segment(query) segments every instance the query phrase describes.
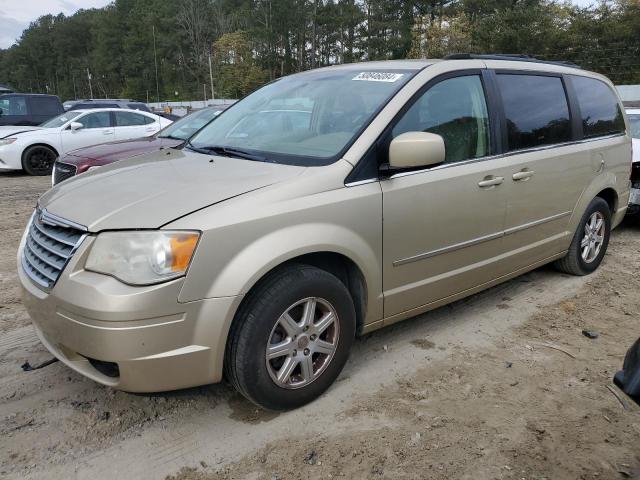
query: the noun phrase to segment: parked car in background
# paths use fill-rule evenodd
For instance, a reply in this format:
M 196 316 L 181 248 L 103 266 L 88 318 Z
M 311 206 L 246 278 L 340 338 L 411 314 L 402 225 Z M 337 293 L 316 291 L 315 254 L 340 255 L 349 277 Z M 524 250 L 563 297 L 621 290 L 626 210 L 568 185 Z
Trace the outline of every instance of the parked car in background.
M 94 168 L 103 166 L 126 158 L 156 151 L 166 148 L 173 148 L 178 147 L 200 129 L 214 119 L 223 111 L 225 107 L 209 107 L 189 114 L 154 135 L 147 137 L 108 143 L 76 150 L 59 157 L 54 164 L 52 179 L 53 185 Z
M 553 261 L 560 271 L 583 276 L 597 270 L 606 252 L 611 231 L 622 221 L 628 206 L 631 144 L 627 123 L 612 83 L 601 75 L 565 65 L 495 56 L 466 55 L 440 61 L 420 60 L 344 64 L 280 78 L 250 94 L 190 138 L 182 149 L 168 149 L 106 166 L 52 188 L 40 198 L 19 247 L 18 270 L 25 305 L 43 344 L 67 366 L 104 385 L 132 392 L 163 391 L 219 382 L 224 376 L 248 399 L 267 409 L 289 410 L 314 400 L 332 384 L 345 365 L 356 333 L 367 333 L 470 295 Z
M 8 85 L 4 84 L 0 84 L 0 94 L 12 93 L 14 92 L 13 88 Z
M 64 112 L 62 104 L 57 96 L 52 95 L 30 94 L 13 93 L 0 95 L 0 126 L 36 126 Z
M 632 186 L 628 214 L 636 214 L 640 213 L 640 108 L 627 108 L 626 111 L 630 127 L 630 133 L 632 137 L 632 144 L 633 154 L 631 180 Z
M 47 175 L 51 173 L 54 162 L 57 157 L 73 150 L 114 140 L 125 140 L 153 135 L 172 122 L 153 114 L 139 111 L 119 109 L 72 110 L 62 114 L 44 123 L 39 127 L 0 127 L 0 170 L 22 170 L 31 175 Z
M 151 113 L 151 111 L 145 103 L 129 99 L 85 99 L 83 100 L 78 100 L 65 102 L 64 107 L 66 111 L 75 110 L 82 110 L 100 108 L 121 108 L 125 109 L 138 110 Z

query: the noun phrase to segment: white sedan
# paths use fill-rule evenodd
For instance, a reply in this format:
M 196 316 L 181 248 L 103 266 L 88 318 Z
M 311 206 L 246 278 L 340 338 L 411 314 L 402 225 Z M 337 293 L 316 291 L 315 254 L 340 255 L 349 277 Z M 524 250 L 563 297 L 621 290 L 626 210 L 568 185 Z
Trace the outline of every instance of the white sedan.
M 38 127 L 10 126 L 0 127 L 0 170 L 22 170 L 31 175 L 49 175 L 56 157 L 76 149 L 104 143 L 150 136 L 173 122 L 154 114 L 136 110 L 106 108 L 100 109 L 70 111 L 62 114 L 44 123 Z

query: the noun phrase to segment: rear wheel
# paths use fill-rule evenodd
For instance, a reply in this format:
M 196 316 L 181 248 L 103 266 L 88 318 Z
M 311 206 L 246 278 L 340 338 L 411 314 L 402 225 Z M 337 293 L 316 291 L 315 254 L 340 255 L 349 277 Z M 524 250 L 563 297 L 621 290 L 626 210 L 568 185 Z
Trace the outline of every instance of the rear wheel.
M 272 410 L 287 410 L 306 404 L 321 395 L 336 379 L 346 362 L 355 334 L 355 310 L 350 294 L 342 282 L 330 273 L 307 265 L 291 265 L 271 275 L 256 288 L 240 309 L 230 332 L 225 361 L 225 374 L 240 393 L 261 407 Z
M 596 197 L 591 202 L 580 222 L 569 249 L 565 257 L 555 262 L 556 268 L 567 273 L 580 276 L 589 274 L 596 270 L 602 261 L 607 249 L 611 230 L 611 214 L 608 203 L 600 197 Z
M 54 150 L 49 147 L 42 145 L 36 145 L 26 149 L 22 157 L 22 166 L 24 171 L 28 174 L 34 176 L 39 176 L 50 175 L 52 171 L 53 165 L 57 156 Z

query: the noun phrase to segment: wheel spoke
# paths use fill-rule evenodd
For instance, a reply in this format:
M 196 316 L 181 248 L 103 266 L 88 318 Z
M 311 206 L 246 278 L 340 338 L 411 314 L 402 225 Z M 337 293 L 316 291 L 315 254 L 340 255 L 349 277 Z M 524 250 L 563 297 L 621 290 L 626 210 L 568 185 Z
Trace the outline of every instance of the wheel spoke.
M 594 233 L 599 232 L 601 229 L 604 223 L 604 220 L 600 218 L 598 218 L 598 219 L 595 226 Z
M 292 337 L 296 335 L 302 331 L 300 327 L 291 316 L 287 310 L 280 318 L 279 322 L 289 336 Z
M 587 261 L 589 257 L 590 248 L 590 244 L 589 243 L 583 248 L 582 252 L 582 256 L 583 260 Z
M 303 314 L 302 319 L 302 325 L 307 327 L 312 326 L 315 316 L 316 304 L 316 300 L 312 298 L 307 301 L 304 306 Z
M 293 343 L 289 338 L 283 341 L 275 344 L 270 344 L 267 349 L 267 359 L 270 360 L 281 357 L 290 353 L 292 349 Z
M 589 238 L 588 236 L 584 236 L 582 240 L 580 246 L 583 248 L 589 245 Z
M 292 357 L 288 357 L 285 361 L 280 369 L 277 374 L 277 378 L 279 382 L 284 383 L 288 383 L 292 373 L 295 369 L 299 362 L 299 361 Z
M 335 316 L 334 316 L 333 312 L 328 312 L 322 317 L 321 317 L 319 321 L 314 325 L 317 335 L 321 335 L 330 325 L 332 325 L 335 320 Z
M 331 343 L 327 342 L 323 340 L 318 340 L 316 343 L 315 348 L 315 352 L 327 355 L 331 355 L 335 349 L 335 345 Z
M 311 355 L 303 357 L 305 358 L 300 362 L 301 368 L 301 373 L 304 381 L 309 381 L 313 379 L 314 374 L 314 370 L 313 363 Z
M 603 235 L 596 235 L 594 238 L 597 244 L 599 244 L 603 243 L 604 237 Z

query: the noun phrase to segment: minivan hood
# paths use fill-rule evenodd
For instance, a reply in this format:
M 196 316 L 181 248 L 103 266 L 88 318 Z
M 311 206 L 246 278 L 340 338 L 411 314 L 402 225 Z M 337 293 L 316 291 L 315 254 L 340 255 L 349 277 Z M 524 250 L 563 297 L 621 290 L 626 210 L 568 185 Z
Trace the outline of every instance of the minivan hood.
M 8 137 L 15 134 L 27 132 L 41 129 L 41 127 L 17 126 L 0 126 L 0 139 Z
M 110 229 L 137 229 L 158 228 L 180 217 L 214 204 L 294 177 L 302 173 L 306 168 L 223 157 L 218 157 L 170 149 L 128 159 L 85 173 L 61 183 L 44 194 L 39 201 L 39 206 L 51 213 L 86 227 L 92 232 Z

